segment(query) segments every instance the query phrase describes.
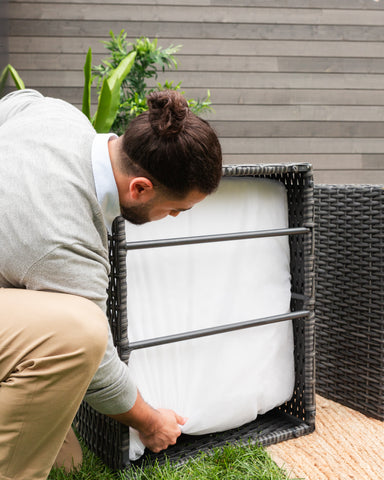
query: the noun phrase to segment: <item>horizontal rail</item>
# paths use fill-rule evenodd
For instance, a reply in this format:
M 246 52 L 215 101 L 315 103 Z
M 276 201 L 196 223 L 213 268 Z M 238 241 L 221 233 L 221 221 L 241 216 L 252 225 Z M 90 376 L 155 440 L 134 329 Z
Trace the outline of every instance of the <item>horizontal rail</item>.
M 252 327 L 270 324 L 293 319 L 308 317 L 310 313 L 307 309 L 301 311 L 293 312 L 274 316 L 234 323 L 210 328 L 196 330 L 173 335 L 165 336 L 129 343 L 128 347 L 130 351 L 145 348 L 183 341 L 228 332 Z
M 201 236 L 176 238 L 144 241 L 132 242 L 126 242 L 125 246 L 126 250 L 131 250 L 164 247 L 193 244 L 206 243 L 235 240 L 270 237 L 289 235 L 295 235 L 304 234 L 310 232 L 309 228 L 303 227 L 299 227 L 295 228 L 289 228 L 242 232 L 226 234 L 221 234 Z

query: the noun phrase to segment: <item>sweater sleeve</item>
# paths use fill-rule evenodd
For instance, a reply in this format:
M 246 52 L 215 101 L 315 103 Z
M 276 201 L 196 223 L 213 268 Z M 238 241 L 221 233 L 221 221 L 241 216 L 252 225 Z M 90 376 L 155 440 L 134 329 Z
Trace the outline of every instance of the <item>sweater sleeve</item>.
M 28 289 L 60 292 L 79 295 L 89 299 L 94 302 L 105 312 L 106 308 L 106 287 L 108 280 L 108 261 L 101 251 L 79 244 L 74 244 L 57 247 L 30 267 L 24 278 L 24 284 Z M 106 414 L 116 414 L 123 413 L 131 409 L 136 400 L 137 390 L 135 383 L 129 373 L 128 366 L 120 360 L 109 328 L 108 342 L 105 355 L 89 387 L 85 398 L 88 403 L 99 412 Z

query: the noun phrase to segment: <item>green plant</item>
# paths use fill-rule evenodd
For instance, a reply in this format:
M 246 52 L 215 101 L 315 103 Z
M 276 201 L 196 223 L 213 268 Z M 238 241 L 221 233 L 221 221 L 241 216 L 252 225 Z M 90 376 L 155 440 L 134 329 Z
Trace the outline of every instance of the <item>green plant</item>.
M 111 68 L 106 76 L 104 76 L 98 96 L 98 106 L 95 115 L 91 118 L 90 110 L 91 98 L 91 89 L 92 77 L 91 72 L 92 52 L 89 48 L 84 67 L 84 80 L 83 103 L 82 110 L 85 115 L 91 120 L 94 127 L 98 133 L 108 133 L 110 130 L 118 112 L 120 105 L 120 91 L 122 82 L 128 74 L 132 67 L 135 59 L 136 53 L 132 52 L 124 57 L 115 68 Z
M 301 480 L 292 478 L 284 469 L 277 466 L 266 451 L 261 446 L 248 444 L 226 445 L 222 447 L 217 447 L 208 453 L 201 453 L 189 459 L 181 465 L 174 465 L 167 460 L 163 466 L 156 463 L 144 465 L 140 467 L 131 467 L 126 470 L 113 472 L 88 450 L 84 446 L 84 461 L 81 470 L 75 473 L 66 474 L 61 470 L 53 469 L 47 480 L 170 480 L 248 480 Z
M 146 99 L 149 93 L 155 90 L 162 90 L 167 89 L 180 90 L 181 82 L 174 86 L 172 82 L 166 81 L 162 86 L 159 82 L 156 86 L 150 87 L 147 83 L 148 79 L 157 79 L 159 69 L 163 71 L 167 69 L 177 68 L 177 62 L 174 55 L 181 47 L 172 45 L 164 49 L 158 47 L 157 39 L 151 41 L 146 37 L 140 37 L 133 43 L 127 43 L 126 33 L 123 29 L 118 36 L 110 32 L 111 40 L 103 42 L 112 55 L 100 64 L 92 69 L 94 76 L 97 80 L 97 87 L 99 92 L 105 78 L 129 55 L 135 53 L 135 60 L 128 74 L 122 81 L 120 91 L 120 105 L 111 129 L 118 134 L 122 134 L 125 130 L 131 119 L 148 109 Z M 211 109 L 210 95 L 208 90 L 207 98 L 203 100 L 188 100 L 188 104 L 193 112 L 197 114 Z
M 10 74 L 15 84 L 17 89 L 25 89 L 25 86 L 23 81 L 16 70 L 12 65 L 8 64 L 3 70 L 0 76 L 0 97 L 5 87 L 6 82 L 9 74 Z
M 199 100 L 191 99 L 187 99 L 188 105 L 191 111 L 197 115 L 198 115 L 205 111 L 212 111 L 211 103 L 210 98 L 210 90 L 207 90 L 207 96 L 204 100 L 198 99 Z M 167 81 L 163 84 L 158 83 L 157 86 L 158 90 L 167 90 L 165 89 L 174 90 L 180 90 L 181 86 L 181 82 L 174 86 L 172 82 Z M 180 93 L 184 94 L 186 92 L 182 91 Z

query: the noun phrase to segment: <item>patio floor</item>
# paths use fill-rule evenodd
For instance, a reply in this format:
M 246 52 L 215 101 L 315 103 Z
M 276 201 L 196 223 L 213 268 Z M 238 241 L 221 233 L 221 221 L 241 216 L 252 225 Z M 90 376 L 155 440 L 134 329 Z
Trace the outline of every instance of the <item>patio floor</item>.
M 291 474 L 291 478 L 302 478 L 306 480 L 384 480 L 384 422 L 370 418 L 356 411 L 324 398 L 316 396 L 316 431 L 309 435 L 270 446 L 266 449 L 278 465 L 282 465 Z

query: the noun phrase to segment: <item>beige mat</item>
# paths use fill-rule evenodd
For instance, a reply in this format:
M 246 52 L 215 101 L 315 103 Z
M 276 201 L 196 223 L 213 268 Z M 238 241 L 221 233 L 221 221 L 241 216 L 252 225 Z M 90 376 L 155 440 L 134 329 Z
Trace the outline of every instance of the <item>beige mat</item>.
M 353 410 L 321 397 L 316 396 L 316 431 L 309 435 L 270 446 L 267 450 L 276 463 L 284 467 L 292 479 L 297 478 L 308 480 L 384 480 L 384 422 L 373 419 Z

